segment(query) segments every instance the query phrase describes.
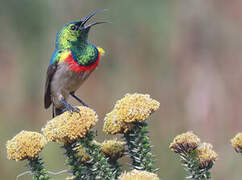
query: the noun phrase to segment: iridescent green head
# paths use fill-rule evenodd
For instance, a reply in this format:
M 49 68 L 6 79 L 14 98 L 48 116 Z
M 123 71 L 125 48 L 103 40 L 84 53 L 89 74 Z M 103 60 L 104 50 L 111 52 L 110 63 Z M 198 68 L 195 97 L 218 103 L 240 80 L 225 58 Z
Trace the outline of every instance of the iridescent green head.
M 92 17 L 96 14 L 100 12 L 105 10 L 106 9 L 102 9 L 91 13 L 87 16 L 81 20 L 75 21 L 70 22 L 70 23 L 63 25 L 63 27 L 58 31 L 56 39 L 56 48 L 60 49 L 65 48 L 63 49 L 70 48 L 76 45 L 78 46 L 81 44 L 87 43 L 88 35 L 90 28 L 95 25 L 105 23 L 107 22 L 95 22 L 85 26 L 86 22 Z

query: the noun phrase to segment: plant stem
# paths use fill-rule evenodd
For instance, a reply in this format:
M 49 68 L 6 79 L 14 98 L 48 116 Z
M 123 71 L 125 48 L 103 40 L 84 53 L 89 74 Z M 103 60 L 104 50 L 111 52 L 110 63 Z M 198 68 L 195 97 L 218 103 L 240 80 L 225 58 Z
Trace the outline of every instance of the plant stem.
M 188 173 L 187 179 L 200 180 L 209 180 L 211 179 L 211 175 L 209 171 L 210 168 L 203 168 L 199 167 L 199 160 L 197 158 L 196 152 L 194 151 L 190 152 L 192 153 L 188 153 L 184 152 L 179 154 L 181 159 L 181 161 L 185 169 Z
M 70 144 L 66 144 L 62 147 L 66 150 L 65 154 L 67 157 L 67 161 L 66 161 L 69 166 L 70 164 L 70 170 L 74 176 L 75 178 L 73 179 L 77 180 L 86 178 L 86 173 L 87 167 L 84 165 L 82 163 L 78 154 L 78 150 L 76 148 L 77 144 L 78 143 L 74 142 Z
M 122 172 L 122 169 L 120 165 L 117 160 L 115 160 L 109 159 L 108 162 L 111 166 L 112 172 L 116 180 L 121 174 Z
M 101 153 L 100 148 L 100 147 L 93 142 L 94 136 L 94 132 L 90 131 L 92 132 L 88 132 L 85 138 L 80 139 L 79 144 L 86 149 L 86 153 L 90 155 L 90 159 L 88 162 L 89 179 L 91 180 L 95 179 L 114 180 L 114 175 L 109 164 L 108 163 L 108 158 L 107 158 Z
M 47 175 L 47 171 L 45 169 L 43 165 L 42 159 L 38 157 L 37 157 L 33 159 L 28 159 L 28 164 L 30 168 L 32 173 L 33 173 L 33 180 L 48 180 L 51 178 Z
M 153 163 L 154 161 L 152 160 L 153 156 L 151 152 L 151 146 L 149 141 L 149 137 L 147 135 L 148 132 L 147 127 L 147 123 L 145 122 L 141 122 L 143 123 L 135 123 L 135 126 L 128 132 L 124 134 L 124 137 L 127 143 L 130 156 L 132 160 L 132 164 L 134 169 L 140 170 L 144 170 L 150 172 L 154 172 L 155 170 Z

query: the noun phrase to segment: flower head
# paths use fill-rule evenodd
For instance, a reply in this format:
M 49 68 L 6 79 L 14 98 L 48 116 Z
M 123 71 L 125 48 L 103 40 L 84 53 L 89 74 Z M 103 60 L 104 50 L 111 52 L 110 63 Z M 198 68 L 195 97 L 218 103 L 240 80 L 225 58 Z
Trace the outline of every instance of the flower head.
M 51 120 L 50 120 L 42 130 L 48 141 L 52 141 L 67 144 L 65 143 L 70 143 L 78 139 L 78 138 L 82 138 L 85 137 L 86 133 L 95 125 L 98 120 L 97 115 L 94 110 L 84 106 L 79 106 L 80 111 L 79 113 L 73 112 L 72 114 L 68 111 L 67 111 Z
M 47 142 L 45 138 L 42 134 L 35 132 L 26 131 L 22 131 L 15 136 L 15 137 L 8 141 L 6 146 L 7 148 L 7 153 L 8 159 L 16 160 L 17 161 L 27 159 L 32 159 L 38 157 L 39 152 L 43 149 Z
M 149 97 L 151 96 L 147 94 L 141 94 L 135 93 L 133 94 L 126 94 L 125 97 L 118 101 L 117 102 L 115 105 L 114 109 L 118 110 L 117 111 L 117 114 L 120 119 L 120 121 L 128 123 L 133 122 L 142 122 L 148 118 L 152 112 L 156 111 L 159 108 L 160 104 L 159 102 Z
M 136 122 L 142 122 L 146 120 L 151 114 L 159 108 L 159 102 L 149 97 L 151 96 L 147 94 L 141 94 L 135 93 L 133 94 L 126 94 L 125 97 L 120 100 L 118 100 L 114 107 L 114 108 L 111 112 L 106 115 L 105 119 L 104 128 L 103 128 L 106 133 L 109 134 L 125 133 L 131 129 Z
M 242 133 L 238 133 L 232 140 L 231 138 L 231 143 L 234 148 L 236 152 L 241 153 L 242 153 Z
M 213 165 L 218 156 L 216 152 L 213 150 L 213 146 L 211 144 L 207 143 L 201 143 L 203 144 L 196 149 L 198 160 L 199 158 L 199 164 L 200 168 L 211 168 Z
M 158 176 L 155 174 L 150 172 L 144 171 L 132 170 L 132 171 L 127 173 L 127 172 L 122 173 L 119 177 L 118 179 L 121 180 L 159 180 Z
M 200 139 L 192 132 L 190 131 L 179 135 L 175 137 L 173 141 L 170 145 L 169 147 L 172 151 L 176 153 L 180 153 L 184 152 L 189 153 L 198 147 L 200 143 Z
M 89 154 L 86 153 L 86 148 L 85 148 L 80 145 L 80 146 L 77 147 L 78 152 L 78 156 L 82 157 L 81 158 L 81 162 L 84 163 L 85 163 L 91 159 L 89 158 L 91 158 Z
M 108 134 L 127 133 L 125 132 L 129 131 L 132 128 L 133 124 L 127 123 L 120 121 L 120 119 L 118 119 L 117 112 L 117 110 L 115 109 L 113 110 L 109 113 L 106 116 L 104 120 L 104 122 L 103 131 Z
M 115 160 L 122 157 L 123 156 L 125 151 L 125 147 L 124 145 L 125 143 L 121 141 L 117 141 L 115 138 L 115 140 L 111 140 L 105 141 L 101 144 L 101 151 L 105 156 L 110 157 L 110 158 Z

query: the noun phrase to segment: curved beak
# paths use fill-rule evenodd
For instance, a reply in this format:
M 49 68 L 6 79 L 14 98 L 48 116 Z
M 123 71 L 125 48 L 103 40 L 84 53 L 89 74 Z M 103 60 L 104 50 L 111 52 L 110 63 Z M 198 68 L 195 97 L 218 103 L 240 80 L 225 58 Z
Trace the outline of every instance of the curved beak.
M 90 29 L 90 27 L 94 26 L 94 25 L 106 23 L 112 23 L 107 21 L 106 21 L 103 21 L 99 22 L 95 22 L 90 24 L 86 26 L 85 25 L 85 29 Z
M 105 23 L 109 23 L 105 21 L 97 22 L 92 23 L 84 27 L 85 24 L 88 20 L 96 14 L 103 11 L 106 11 L 108 9 L 100 9 L 102 10 L 98 10 L 93 12 L 88 15 L 83 19 L 81 21 L 81 27 L 83 27 L 86 29 L 91 29 L 89 28 L 95 25 Z

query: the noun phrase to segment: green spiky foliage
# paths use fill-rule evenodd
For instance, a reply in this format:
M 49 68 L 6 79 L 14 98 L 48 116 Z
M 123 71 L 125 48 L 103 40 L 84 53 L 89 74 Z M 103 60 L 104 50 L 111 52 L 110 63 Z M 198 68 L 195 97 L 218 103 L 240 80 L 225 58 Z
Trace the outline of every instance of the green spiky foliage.
M 150 172 L 155 172 L 156 170 L 153 165 L 154 159 L 153 161 L 153 156 L 151 152 L 151 147 L 149 138 L 147 134 L 148 132 L 147 127 L 147 123 L 145 122 L 141 122 L 143 123 L 135 123 L 133 128 L 131 130 L 124 134 L 124 137 L 127 143 L 128 149 L 128 151 L 132 160 L 132 164 L 134 169 L 140 170 L 144 170 Z
M 76 178 L 74 178 L 75 180 L 82 179 L 86 178 L 87 174 L 87 167 L 82 163 L 80 158 L 78 154 L 77 146 L 77 142 L 76 141 L 70 144 L 66 144 L 62 147 L 66 150 L 65 154 L 67 158 L 66 163 L 70 166 L 70 170 L 74 176 Z
M 33 159 L 28 159 L 28 164 L 31 170 L 33 176 L 33 180 L 49 180 L 50 178 L 47 174 L 47 172 L 44 167 L 43 164 L 42 159 L 38 157 L 37 157 Z
M 112 174 L 116 180 L 121 174 L 122 172 L 123 171 L 121 166 L 118 161 L 118 159 L 109 157 L 104 155 L 105 156 L 110 167 L 112 172 Z M 93 143 L 96 144 L 101 150 L 101 147 L 99 143 Z
M 184 167 L 184 168 L 188 173 L 187 179 L 198 180 L 209 180 L 211 179 L 211 175 L 209 170 L 212 168 L 213 164 L 211 164 L 207 167 L 200 167 L 199 163 L 199 159 L 198 159 L 196 151 L 195 150 L 189 153 L 185 152 L 179 153 L 180 159 L 181 157 L 181 162 Z
M 109 180 L 114 180 L 114 175 L 112 170 L 109 164 L 108 163 L 108 158 L 105 157 L 100 151 L 100 146 L 99 146 L 93 141 L 94 137 L 94 132 L 90 132 L 86 134 L 86 136 L 71 144 L 67 144 L 63 146 L 66 151 L 65 155 L 67 156 L 67 164 L 70 165 L 70 169 L 74 176 L 74 180 L 86 179 L 87 180 L 96 180 L 100 179 Z M 89 155 L 90 156 L 88 161 L 84 163 L 82 162 L 82 158 L 78 153 L 78 146 L 81 146 L 85 148 L 85 153 Z
M 113 159 L 109 159 L 108 162 L 109 163 L 111 167 L 112 173 L 115 179 L 116 179 L 121 175 L 122 171 L 122 167 L 121 166 L 115 158 L 115 160 Z
M 87 162 L 88 170 L 88 175 L 87 179 L 93 180 L 94 179 L 115 180 L 113 179 L 115 179 L 110 166 L 108 162 L 108 158 L 107 158 L 102 154 L 100 150 L 100 146 L 98 145 L 93 141 L 94 137 L 94 132 L 90 131 L 91 132 L 88 132 L 85 138 L 80 139 L 80 141 L 79 142 L 81 146 L 85 148 L 86 153 L 90 156 L 90 160 Z

